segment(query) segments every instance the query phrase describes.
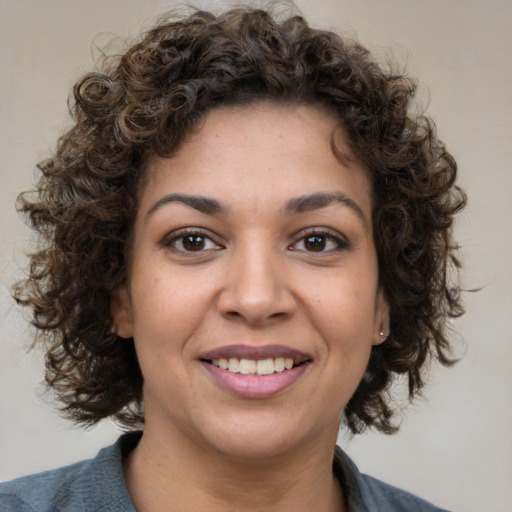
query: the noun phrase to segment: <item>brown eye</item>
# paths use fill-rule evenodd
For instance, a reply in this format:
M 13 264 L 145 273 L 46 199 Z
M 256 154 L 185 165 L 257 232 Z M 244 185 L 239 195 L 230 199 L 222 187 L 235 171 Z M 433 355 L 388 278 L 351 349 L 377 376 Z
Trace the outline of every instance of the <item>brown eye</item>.
M 315 252 L 319 252 L 325 250 L 327 239 L 326 241 L 326 237 L 317 235 L 313 235 L 304 239 L 304 246 L 306 250 Z
M 199 251 L 205 248 L 205 237 L 198 235 L 190 235 L 182 238 L 182 247 L 187 251 Z
M 221 247 L 214 242 L 209 236 L 200 232 L 184 232 L 186 233 L 177 234 L 168 240 L 163 240 L 163 246 L 167 247 L 179 252 L 184 253 L 200 252 L 215 249 L 221 249 Z
M 325 231 L 320 230 L 306 234 L 299 239 L 289 248 L 296 251 L 302 251 L 308 253 L 331 253 L 343 250 L 350 248 L 346 239 L 341 235 L 337 233 L 332 233 L 331 230 Z

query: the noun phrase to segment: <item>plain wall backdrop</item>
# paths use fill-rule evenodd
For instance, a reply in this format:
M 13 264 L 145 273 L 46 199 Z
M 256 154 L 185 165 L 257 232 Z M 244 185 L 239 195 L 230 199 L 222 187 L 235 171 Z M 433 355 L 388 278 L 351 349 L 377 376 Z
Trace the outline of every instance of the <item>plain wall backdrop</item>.
M 512 511 L 512 291 L 512 174 L 510 169 L 512 130 L 512 40 L 511 33 L 512 5 L 509 1 L 443 0 L 297 0 L 297 5 L 314 26 L 336 29 L 356 38 L 386 58 L 388 47 L 421 83 L 420 96 L 437 122 L 439 135 L 459 162 L 460 182 L 469 194 L 469 205 L 457 225 L 457 236 L 464 250 L 464 284 L 467 288 L 482 287 L 480 292 L 466 295 L 467 314 L 454 325 L 464 340 L 462 361 L 452 369 L 433 369 L 425 399 L 408 408 L 399 435 L 389 437 L 371 432 L 351 440 L 341 435 L 340 442 L 365 472 L 400 486 L 454 511 Z M 49 155 L 59 133 L 68 125 L 66 98 L 75 80 L 92 66 L 93 38 L 101 46 L 110 37 L 138 36 L 139 29 L 176 3 L 169 0 L 17 0 L 0 0 L 0 162 L 0 215 L 0 481 L 93 456 L 99 448 L 113 441 L 119 434 L 108 421 L 87 433 L 65 422 L 36 392 L 43 375 L 43 361 L 38 351 L 25 354 L 33 336 L 8 290 L 23 266 L 31 235 L 13 208 L 17 193 L 33 185 L 35 163 Z M 194 5 L 207 8 L 226 4 L 197 0 Z

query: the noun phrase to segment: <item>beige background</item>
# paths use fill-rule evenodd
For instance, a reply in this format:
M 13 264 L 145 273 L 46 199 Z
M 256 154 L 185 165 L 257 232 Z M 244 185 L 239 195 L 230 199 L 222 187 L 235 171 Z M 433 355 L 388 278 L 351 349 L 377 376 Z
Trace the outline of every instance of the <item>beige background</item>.
M 512 133 L 512 59 L 510 25 L 512 5 L 509 1 L 443 0 L 303 0 L 296 2 L 314 24 L 344 30 L 384 55 L 389 47 L 422 82 L 421 97 L 428 102 L 439 127 L 439 134 L 459 161 L 461 181 L 469 193 L 470 205 L 456 228 L 465 252 L 465 286 L 484 286 L 481 292 L 466 296 L 467 316 L 455 325 L 466 341 L 464 360 L 452 370 L 434 370 L 426 400 L 410 407 L 399 435 L 390 437 L 370 433 L 352 441 L 342 437 L 340 441 L 364 471 L 410 490 L 455 511 L 512 511 L 512 293 L 512 199 L 511 145 Z M 109 423 L 85 433 L 65 423 L 34 391 L 42 377 L 42 364 L 38 353 L 24 354 L 32 336 L 8 292 L 23 259 L 30 235 L 12 208 L 17 192 L 32 185 L 34 163 L 48 154 L 56 137 L 68 121 L 65 101 L 75 79 L 91 66 L 91 41 L 97 36 L 100 45 L 111 35 L 136 35 L 141 25 L 174 4 L 170 1 L 100 0 L 0 0 L 0 159 L 0 212 L 1 218 L 0 263 L 0 480 L 68 463 L 91 455 L 118 435 Z M 212 6 L 214 2 L 196 1 L 196 6 Z

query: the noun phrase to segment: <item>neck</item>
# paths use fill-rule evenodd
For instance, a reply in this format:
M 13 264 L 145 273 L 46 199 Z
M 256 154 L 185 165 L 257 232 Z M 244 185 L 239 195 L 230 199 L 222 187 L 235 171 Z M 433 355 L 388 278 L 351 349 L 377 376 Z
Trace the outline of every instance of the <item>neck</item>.
M 287 453 L 265 458 L 250 457 L 245 458 L 209 452 L 183 440 L 176 443 L 172 436 L 163 438 L 146 427 L 141 441 L 125 464 L 125 476 L 128 488 L 138 512 L 156 512 L 172 510 L 206 510 L 210 512 L 238 510 L 249 512 L 265 511 L 270 512 L 304 512 L 314 510 L 320 512 L 344 511 L 343 498 L 341 489 L 332 472 L 332 462 L 335 439 L 332 443 L 302 448 L 294 453 Z

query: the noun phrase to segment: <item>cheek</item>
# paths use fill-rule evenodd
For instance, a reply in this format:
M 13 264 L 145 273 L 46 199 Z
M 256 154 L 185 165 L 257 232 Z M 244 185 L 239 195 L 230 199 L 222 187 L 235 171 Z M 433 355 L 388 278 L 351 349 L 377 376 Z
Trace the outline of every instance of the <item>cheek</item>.
M 372 317 L 374 309 L 374 304 L 369 302 L 362 307 L 361 301 L 349 300 L 336 307 L 329 308 L 322 317 L 322 324 L 317 328 L 322 336 L 327 357 L 327 362 L 325 370 L 326 375 L 330 375 L 329 384 L 329 390 L 325 396 L 339 396 L 344 407 L 354 392 L 362 378 L 368 363 L 371 352 L 373 341 Z
M 373 286 L 361 286 L 361 281 L 349 279 L 344 280 L 340 279 L 336 280 L 332 279 L 324 283 L 323 293 L 316 293 L 314 301 L 310 303 L 311 321 L 322 337 L 326 360 L 325 373 L 329 376 L 329 390 L 325 396 L 339 396 L 343 401 L 347 401 L 354 392 L 362 377 L 368 363 L 373 342 L 374 330 L 373 326 L 375 315 L 375 292 Z
M 132 292 L 135 342 L 141 345 L 155 345 L 164 350 L 172 350 L 184 343 L 198 328 L 205 317 L 211 304 L 214 293 L 206 279 L 198 283 L 197 278 L 189 272 L 166 268 L 159 272 L 158 265 L 153 265 L 150 272 L 133 273 L 138 277 L 132 282 Z
M 365 280 L 349 276 L 336 279 L 331 277 L 321 281 L 317 280 L 314 286 L 309 286 L 303 290 L 303 295 L 309 304 L 308 308 L 312 315 L 312 319 L 320 330 L 329 332 L 333 336 L 348 341 L 367 337 L 371 338 L 373 331 L 373 322 L 375 314 L 375 300 L 376 291 L 374 285 L 365 285 Z

